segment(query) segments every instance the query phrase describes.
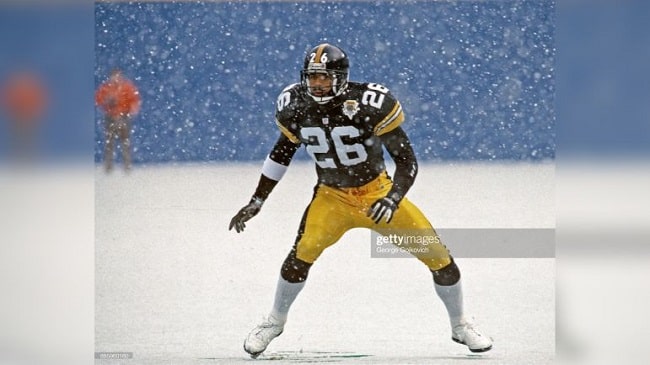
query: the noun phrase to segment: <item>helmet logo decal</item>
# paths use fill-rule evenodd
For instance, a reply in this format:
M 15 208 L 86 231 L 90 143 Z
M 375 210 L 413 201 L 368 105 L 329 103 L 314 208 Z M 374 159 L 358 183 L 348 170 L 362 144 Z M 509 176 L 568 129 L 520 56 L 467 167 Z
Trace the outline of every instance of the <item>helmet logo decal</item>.
M 327 44 L 322 44 L 313 55 L 312 60 L 311 58 L 310 63 L 315 63 L 313 62 L 320 63 L 327 63 L 328 60 L 327 53 L 323 53 L 325 48 L 329 45 Z
M 358 101 L 354 100 L 346 100 L 343 104 L 343 113 L 351 120 L 352 120 L 359 110 L 359 105 Z
M 318 53 L 312 53 L 310 59 L 308 67 L 308 69 L 313 70 L 326 70 L 326 64 L 328 61 L 327 53 L 320 53 L 323 51 L 319 48 Z

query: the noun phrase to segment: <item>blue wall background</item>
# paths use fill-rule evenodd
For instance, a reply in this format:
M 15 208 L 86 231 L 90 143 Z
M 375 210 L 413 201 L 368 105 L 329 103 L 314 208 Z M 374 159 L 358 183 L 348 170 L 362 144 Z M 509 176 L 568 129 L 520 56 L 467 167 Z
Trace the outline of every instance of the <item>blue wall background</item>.
M 66 158 L 72 156 L 81 156 L 92 162 L 94 121 L 93 94 L 94 84 L 92 76 L 95 69 L 93 52 L 94 32 L 93 6 L 74 3 L 62 4 L 55 2 L 40 3 L 36 2 L 0 2 L 0 85 L 15 72 L 27 70 L 40 77 L 48 95 L 48 103 L 45 115 L 40 122 L 36 137 L 35 152 L 39 159 L 48 160 Z M 4 163 L 11 152 L 12 139 L 16 137 L 10 129 L 8 117 L 0 111 L 0 163 Z
M 285 85 L 298 81 L 303 58 L 308 48 L 325 41 L 336 44 L 347 50 L 351 60 L 351 79 L 383 83 L 400 99 L 407 114 L 405 129 L 412 139 L 419 160 L 545 160 L 555 158 L 554 62 L 554 1 L 505 1 L 265 2 L 95 3 L 95 85 L 100 85 L 113 67 L 119 67 L 138 84 L 143 98 L 142 112 L 134 121 L 133 134 L 134 162 L 141 163 L 180 161 L 236 161 L 263 160 L 279 134 L 273 122 L 275 98 Z M 96 109 L 95 126 L 95 161 L 102 161 L 103 137 L 102 113 Z

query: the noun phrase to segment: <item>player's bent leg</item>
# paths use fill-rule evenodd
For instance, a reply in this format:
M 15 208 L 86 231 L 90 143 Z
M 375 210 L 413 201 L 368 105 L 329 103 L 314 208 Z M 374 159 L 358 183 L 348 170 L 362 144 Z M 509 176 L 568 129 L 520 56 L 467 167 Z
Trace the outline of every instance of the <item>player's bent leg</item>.
M 244 350 L 250 354 L 254 359 L 264 352 L 272 340 L 282 334 L 288 315 L 289 310 L 292 304 L 304 286 L 308 275 L 311 264 L 298 259 L 295 248 L 293 248 L 283 263 L 277 285 L 273 307 L 268 317 L 266 318 L 249 333 L 244 343 Z
M 427 266 L 433 275 L 434 286 L 436 292 L 443 302 L 448 312 L 452 330 L 452 340 L 465 345 L 473 352 L 483 352 L 492 349 L 492 340 L 480 332 L 472 322 L 466 318 L 463 312 L 463 300 L 460 271 L 446 247 L 428 220 L 417 207 L 405 198 L 394 215 L 392 222 L 388 224 L 384 223 L 369 227 L 381 234 L 397 236 L 396 240 L 401 248 L 406 250 Z
M 244 350 L 256 359 L 260 354 L 264 352 L 273 339 L 282 334 L 288 315 L 289 309 L 304 286 L 308 275 L 311 264 L 297 258 L 295 249 L 292 250 L 283 263 L 277 285 L 273 307 L 268 317 L 267 317 L 249 333 L 244 343 Z
M 480 332 L 471 320 L 467 319 L 463 311 L 463 298 L 460 271 L 452 257 L 449 265 L 437 270 L 432 270 L 435 291 L 443 302 L 447 310 L 452 328 L 452 340 L 465 345 L 473 352 L 484 352 L 492 349 L 492 339 Z
M 349 227 L 336 217 L 341 215 L 336 214 L 336 208 L 345 209 L 347 208 L 333 202 L 327 194 L 322 194 L 318 189 L 314 198 L 306 210 L 300 225 L 296 242 L 294 246 L 284 261 L 280 271 L 280 276 L 276 289 L 274 304 L 269 316 L 250 332 L 244 343 L 244 348 L 254 359 L 264 352 L 272 340 L 280 335 L 284 329 L 290 307 L 304 286 L 312 265 L 325 249 L 336 242 Z

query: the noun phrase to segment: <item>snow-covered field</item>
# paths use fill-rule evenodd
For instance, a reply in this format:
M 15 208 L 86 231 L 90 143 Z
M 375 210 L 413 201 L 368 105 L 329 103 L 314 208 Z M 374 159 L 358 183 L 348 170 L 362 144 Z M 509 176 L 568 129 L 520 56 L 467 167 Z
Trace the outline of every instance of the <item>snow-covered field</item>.
M 215 364 L 254 363 L 242 350 L 243 339 L 252 327 L 270 310 L 280 265 L 292 245 L 303 210 L 310 199 L 316 175 L 311 164 L 293 164 L 257 217 L 250 221 L 241 235 L 227 229 L 230 218 L 247 202 L 257 183 L 260 164 L 215 164 L 138 166 L 128 175 L 119 170 L 107 175 L 97 166 L 95 185 L 95 349 L 96 353 L 132 353 L 132 359 L 96 359 L 96 364 Z M 555 351 L 555 260 L 551 258 L 456 258 L 464 277 L 466 310 L 475 317 L 480 327 L 495 339 L 493 351 L 479 355 L 469 353 L 466 348 L 451 341 L 446 311 L 434 292 L 430 274 L 418 261 L 406 258 L 372 258 L 369 231 L 352 230 L 323 254 L 311 271 L 307 285 L 294 304 L 284 333 L 271 344 L 266 354 L 294 353 L 289 358 L 272 363 L 325 362 L 360 364 L 456 364 L 484 362 L 499 364 L 544 364 L 553 362 Z M 554 164 L 462 164 L 424 164 L 409 196 L 438 228 L 555 228 Z M 453 255 L 455 242 L 446 242 Z

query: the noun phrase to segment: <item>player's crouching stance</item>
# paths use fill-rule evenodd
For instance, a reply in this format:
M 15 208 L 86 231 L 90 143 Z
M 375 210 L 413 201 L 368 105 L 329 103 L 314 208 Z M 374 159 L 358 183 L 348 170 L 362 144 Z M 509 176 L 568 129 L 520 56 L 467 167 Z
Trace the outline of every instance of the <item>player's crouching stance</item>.
M 305 59 L 300 84 L 293 84 L 283 90 L 277 101 L 276 123 L 281 133 L 263 166 L 259 182 L 251 201 L 232 218 L 229 228 L 240 232 L 244 230 L 246 222 L 259 212 L 264 202 L 283 175 L 298 148 L 303 144 L 315 161 L 318 180 L 311 203 L 307 207 L 300 224 L 296 241 L 282 266 L 272 309 L 268 317 L 251 331 L 244 343 L 244 348 L 253 358 L 262 353 L 273 339 L 282 333 L 290 307 L 305 284 L 311 266 L 325 249 L 338 241 L 341 236 L 351 228 L 365 227 L 384 235 L 401 235 L 415 230 L 433 236 L 436 232 L 421 211 L 405 197 L 417 174 L 417 163 L 408 138 L 400 126 L 405 117 L 400 104 L 383 85 L 371 83 L 348 82 L 349 61 L 347 56 L 340 48 L 327 44 L 321 44 L 309 51 Z M 491 350 L 492 340 L 477 329 L 463 313 L 463 301 L 459 269 L 445 246 L 438 241 L 427 250 L 413 250 L 415 256 L 432 271 L 435 290 L 445 305 L 450 319 L 453 340 L 465 345 L 474 353 Z M 387 175 L 381 147 L 386 149 L 396 163 L 395 175 L 392 179 Z

